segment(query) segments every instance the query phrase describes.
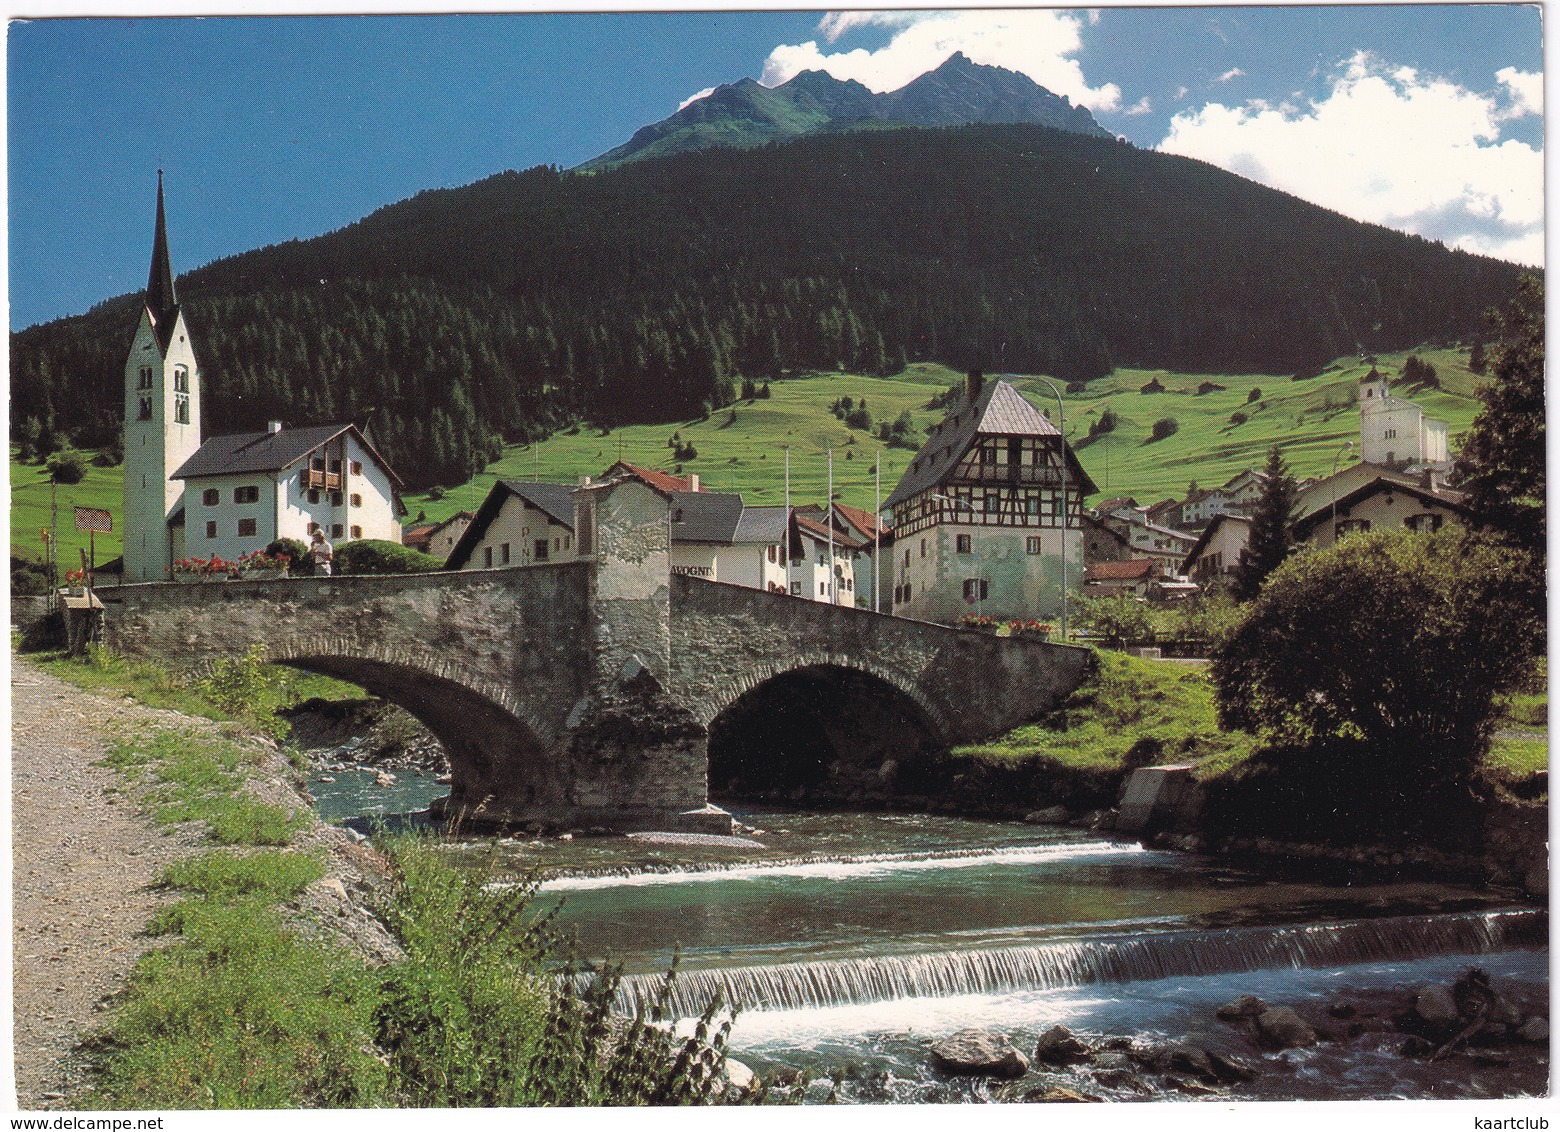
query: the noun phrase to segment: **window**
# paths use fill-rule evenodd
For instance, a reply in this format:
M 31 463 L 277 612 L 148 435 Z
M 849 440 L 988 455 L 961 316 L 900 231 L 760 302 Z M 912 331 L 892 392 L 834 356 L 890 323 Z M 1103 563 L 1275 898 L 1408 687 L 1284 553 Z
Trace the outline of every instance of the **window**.
M 139 372 L 138 385 L 138 389 L 151 389 L 153 386 L 153 370 L 149 367 L 142 367 Z
M 362 498 L 360 494 L 354 493 L 350 497 L 350 505 L 353 507 L 362 507 Z
M 206 538 L 213 538 L 217 537 L 218 531 L 218 525 L 216 521 L 208 521 L 206 524 Z
M 176 392 L 189 392 L 189 374 L 187 368 L 180 366 L 175 368 L 174 375 L 174 387 Z
M 1337 538 L 1346 534 L 1369 531 L 1371 527 L 1370 520 L 1344 520 L 1336 523 L 1335 534 Z
M 337 523 L 332 525 L 331 530 L 331 537 L 336 538 L 341 538 L 343 534 L 343 524 Z
M 984 496 L 983 508 L 984 512 L 990 514 L 997 513 L 999 506 L 999 498 L 993 493 L 988 493 Z
M 819 597 L 827 596 L 826 591 L 826 583 L 820 582 L 819 585 Z
M 1416 532 L 1431 533 L 1441 529 L 1444 519 L 1442 515 L 1425 513 L 1405 517 L 1404 522 L 1405 527 Z
M 684 521 L 684 513 L 682 508 L 674 508 L 672 512 L 672 522 L 676 523 L 680 523 Z
M 773 564 L 777 562 L 777 548 L 771 545 L 766 548 L 766 558 L 769 563 Z
M 235 504 L 257 503 L 259 499 L 259 486 L 249 485 L 235 488 L 233 494 L 233 500 Z
M 256 535 L 257 531 L 257 520 L 253 518 L 245 518 L 238 521 L 237 533 L 241 537 L 251 537 Z
M 1039 555 L 1041 552 L 1041 538 L 1037 536 L 1029 536 L 1026 540 L 1026 545 L 1027 553 L 1031 555 Z
M 563 548 L 566 550 L 570 549 L 572 540 L 572 536 L 567 534 L 563 538 Z
M 319 490 L 315 489 L 310 489 L 307 494 L 307 499 L 310 504 L 319 504 L 321 496 Z
M 549 556 L 549 541 L 545 539 L 534 540 L 534 545 L 533 560 L 539 562 L 548 560 Z
M 359 461 L 351 461 L 349 466 L 351 475 L 362 475 L 362 463 Z
M 911 584 L 907 582 L 903 587 L 904 593 L 904 601 L 908 602 L 911 598 L 912 589 Z
M 490 568 L 493 566 L 493 547 L 484 547 L 483 551 L 484 561 L 484 568 Z
M 984 579 L 966 579 L 963 584 L 963 595 L 966 600 L 983 600 L 987 598 L 989 589 L 988 582 Z
M 341 470 L 341 460 L 337 459 L 329 461 L 329 473 L 339 475 Z
M 208 506 L 215 506 L 219 505 L 220 499 L 220 490 L 214 489 L 207 489 L 203 492 L 202 499 L 203 505 Z
M 553 550 L 562 550 L 562 542 L 561 538 L 555 537 L 553 541 Z
M 791 583 L 790 593 L 795 596 L 800 596 L 802 582 L 796 581 Z
M 500 563 L 506 565 L 510 563 L 511 559 L 511 545 L 507 542 L 500 545 Z
M 330 494 L 330 506 L 337 507 L 341 506 L 344 497 L 340 491 L 332 491 Z
M 311 460 L 311 469 L 320 472 L 324 472 L 325 468 L 325 462 L 323 457 L 318 457 Z
M 138 404 L 138 412 L 137 419 L 141 421 L 152 420 L 152 399 L 149 397 L 140 397 Z
M 189 402 L 187 396 L 178 396 L 175 402 L 175 419 L 176 423 L 189 424 Z
M 350 537 L 354 539 L 362 539 L 362 526 L 354 525 L 350 527 Z
M 904 552 L 903 563 L 904 567 L 908 567 L 910 563 L 910 551 L 907 547 Z
M 970 554 L 972 550 L 971 536 L 966 534 L 956 535 L 956 552 L 962 554 Z
M 927 540 L 923 537 L 920 541 L 919 550 L 919 555 L 922 559 L 926 557 L 927 549 Z

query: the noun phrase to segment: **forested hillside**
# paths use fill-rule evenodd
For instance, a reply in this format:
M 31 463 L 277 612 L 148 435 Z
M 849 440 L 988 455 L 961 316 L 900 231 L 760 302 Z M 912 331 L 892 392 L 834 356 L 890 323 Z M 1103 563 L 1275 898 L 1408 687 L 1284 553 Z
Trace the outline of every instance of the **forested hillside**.
M 759 149 L 700 151 L 586 175 L 545 168 L 504 173 L 464 188 L 426 192 L 325 237 L 248 252 L 189 273 L 178 284 L 203 372 L 205 433 L 366 416 L 390 458 L 412 484 L 460 481 L 505 441 L 524 441 L 575 420 L 604 425 L 687 419 L 731 400 L 743 376 L 764 380 L 795 368 L 890 374 L 914 360 L 1089 381 L 1120 365 L 1200 372 L 1294 372 L 1360 349 L 1380 352 L 1479 331 L 1484 311 L 1513 293 L 1518 268 L 1343 218 L 1195 161 L 1137 150 L 1125 144 L 1028 125 L 832 134 Z M 124 357 L 138 316 L 138 295 L 12 336 L 13 431 L 43 423 L 96 446 L 120 426 Z

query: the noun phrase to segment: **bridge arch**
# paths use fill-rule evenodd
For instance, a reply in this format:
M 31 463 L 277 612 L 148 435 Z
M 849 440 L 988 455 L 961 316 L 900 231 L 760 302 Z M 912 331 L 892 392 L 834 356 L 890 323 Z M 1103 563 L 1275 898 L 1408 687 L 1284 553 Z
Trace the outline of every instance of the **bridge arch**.
M 763 800 L 844 799 L 868 797 L 891 784 L 901 765 L 922 761 L 947 748 L 946 731 L 922 693 L 898 674 L 877 671 L 869 664 L 832 658 L 764 667 L 730 683 L 738 691 L 721 702 L 708 724 L 709 790 L 712 798 Z
M 350 682 L 407 711 L 421 722 L 444 747 L 452 774 L 449 813 L 499 812 L 523 806 L 558 805 L 570 790 L 550 753 L 551 745 L 531 721 L 512 689 L 462 670 L 461 666 L 422 649 L 363 644 L 350 639 L 313 638 L 276 640 L 268 644 L 267 660 Z

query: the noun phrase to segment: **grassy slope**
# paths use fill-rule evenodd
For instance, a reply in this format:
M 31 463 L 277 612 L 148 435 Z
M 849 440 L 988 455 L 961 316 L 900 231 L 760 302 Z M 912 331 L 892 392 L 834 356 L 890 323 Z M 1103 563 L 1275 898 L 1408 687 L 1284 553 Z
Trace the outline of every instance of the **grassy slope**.
M 773 382 L 770 399 L 739 403 L 704 420 L 620 428 L 606 437 L 589 428 L 552 437 L 533 448 L 516 446 L 470 482 L 433 501 L 424 492 L 406 496 L 411 518 L 424 511 L 434 521 L 477 505 L 497 478 L 529 479 L 539 470 L 541 479 L 560 483 L 599 473 L 618 459 L 671 470 L 674 465 L 667 442 L 674 431 L 697 447 L 698 458 L 683 465 L 713 490 L 741 492 L 752 504 L 780 504 L 785 500 L 785 449 L 791 450 L 791 497 L 794 503 L 822 503 L 827 493 L 826 448 L 834 446 L 835 491 L 844 502 L 871 510 L 874 506 L 873 459 L 881 449 L 883 496 L 888 496 L 914 453 L 885 447 L 865 433 L 848 429 L 828 409 L 840 397 L 865 398 L 875 423 L 910 410 L 918 437 L 943 414 L 923 407 L 931 396 L 962 378 L 944 366 L 919 364 L 890 379 L 834 374 L 809 375 Z M 1245 468 L 1262 466 L 1269 448 L 1280 441 L 1296 475 L 1327 475 L 1343 442 L 1358 437 L 1355 385 L 1367 367 L 1347 358 L 1319 377 L 1300 383 L 1275 375 L 1213 376 L 1122 369 L 1065 399 L 1069 435 L 1103 494 L 1132 494 L 1141 504 L 1184 495 L 1189 481 L 1215 486 Z M 1479 407 L 1464 351 L 1421 350 L 1441 375 L 1442 391 L 1406 393 L 1431 415 L 1448 421 L 1453 435 L 1466 430 Z M 12 454 L 12 550 L 37 557 L 39 528 L 49 522 L 49 486 L 39 467 L 17 465 Z M 122 469 L 91 467 L 83 484 L 59 489 L 62 565 L 75 565 L 86 538 L 70 528 L 72 505 L 107 507 L 119 518 Z M 1119 415 L 1116 431 L 1087 444 L 1088 427 L 1108 405 Z M 1180 431 L 1161 442 L 1146 442 L 1155 420 L 1175 417 Z M 1041 407 L 1055 402 L 1043 382 L 1016 383 Z M 97 540 L 100 562 L 121 552 L 117 533 Z M 1406 354 L 1380 356 L 1382 371 L 1395 376 Z M 1138 389 L 1157 377 L 1167 392 L 1143 395 Z M 1228 388 L 1201 396 L 1194 391 L 1206 379 Z M 1250 415 L 1247 423 L 1233 427 L 1228 418 L 1238 410 Z M 1245 403 L 1254 386 L 1264 391 L 1258 406 Z

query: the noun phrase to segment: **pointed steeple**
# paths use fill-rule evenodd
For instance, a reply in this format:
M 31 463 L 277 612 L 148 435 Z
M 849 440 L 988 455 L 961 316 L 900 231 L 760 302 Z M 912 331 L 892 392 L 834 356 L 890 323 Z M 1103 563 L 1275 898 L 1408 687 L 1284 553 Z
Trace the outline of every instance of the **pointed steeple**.
M 160 344 L 166 353 L 179 310 L 167 242 L 163 187 L 163 171 L 159 168 L 154 246 L 146 296 L 146 306 L 151 317 Z

